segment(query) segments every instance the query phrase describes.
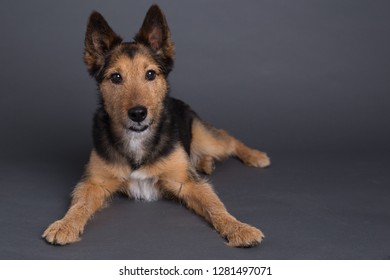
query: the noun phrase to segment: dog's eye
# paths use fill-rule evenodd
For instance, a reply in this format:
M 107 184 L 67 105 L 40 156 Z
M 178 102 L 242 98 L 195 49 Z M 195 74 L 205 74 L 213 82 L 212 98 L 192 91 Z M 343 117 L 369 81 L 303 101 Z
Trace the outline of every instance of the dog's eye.
M 153 70 L 149 70 L 147 71 L 145 76 L 146 80 L 151 81 L 155 79 L 156 77 L 156 72 Z
M 113 73 L 110 77 L 111 82 L 115 84 L 120 84 L 122 82 L 122 78 L 120 74 L 118 73 Z

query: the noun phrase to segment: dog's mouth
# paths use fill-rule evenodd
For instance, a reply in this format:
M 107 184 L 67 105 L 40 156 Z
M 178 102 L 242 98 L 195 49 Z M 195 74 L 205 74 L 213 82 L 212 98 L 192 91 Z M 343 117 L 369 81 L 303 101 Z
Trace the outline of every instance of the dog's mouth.
M 124 127 L 129 133 L 142 133 L 146 131 L 152 127 L 153 125 L 153 121 L 151 120 L 146 120 L 142 122 L 131 122 L 127 123 Z
M 137 132 L 139 133 L 144 131 L 148 129 L 149 127 L 149 125 L 136 125 L 134 126 L 135 125 L 129 127 L 129 129 L 130 131 Z

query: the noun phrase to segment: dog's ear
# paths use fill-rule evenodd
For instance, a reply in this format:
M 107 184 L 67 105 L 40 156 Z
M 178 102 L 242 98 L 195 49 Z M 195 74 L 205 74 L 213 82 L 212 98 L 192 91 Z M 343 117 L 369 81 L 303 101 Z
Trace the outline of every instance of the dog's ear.
M 165 17 L 158 5 L 152 5 L 148 11 L 146 15 L 141 28 L 135 37 L 135 41 L 141 43 L 150 47 L 154 51 L 158 54 L 163 55 L 165 58 L 173 60 L 174 54 L 174 45 L 171 36 L 169 28 Z
M 105 56 L 109 50 L 110 50 L 115 46 L 121 43 L 122 39 L 114 32 L 100 13 L 95 11 L 90 15 L 86 31 L 85 40 L 84 61 L 90 74 L 95 75 L 104 64 Z

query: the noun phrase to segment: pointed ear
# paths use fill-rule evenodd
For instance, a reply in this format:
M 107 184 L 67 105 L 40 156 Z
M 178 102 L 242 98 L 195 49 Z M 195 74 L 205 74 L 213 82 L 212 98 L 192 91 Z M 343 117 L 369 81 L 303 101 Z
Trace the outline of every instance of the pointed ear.
M 95 11 L 90 15 L 85 36 L 85 40 L 84 61 L 90 74 L 95 75 L 98 71 L 104 64 L 105 56 L 109 50 L 110 50 L 115 46 L 121 43 L 122 39 L 113 31 L 101 14 Z
M 135 37 L 135 41 L 147 45 L 154 51 L 159 54 L 161 54 L 166 58 L 172 60 L 174 55 L 174 46 L 166 19 L 163 13 L 160 8 L 156 5 L 152 5 L 148 11 L 146 15 L 141 28 Z

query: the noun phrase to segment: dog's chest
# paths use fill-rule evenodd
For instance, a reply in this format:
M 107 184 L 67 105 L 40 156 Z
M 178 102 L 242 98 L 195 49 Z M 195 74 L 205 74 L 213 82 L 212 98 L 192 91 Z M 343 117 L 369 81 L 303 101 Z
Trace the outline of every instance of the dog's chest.
M 137 170 L 131 173 L 130 177 L 130 181 L 128 186 L 128 190 L 129 196 L 137 200 L 154 201 L 158 200 L 162 196 L 156 185 L 158 179 L 156 177 L 152 177 L 148 176 L 145 172 Z

